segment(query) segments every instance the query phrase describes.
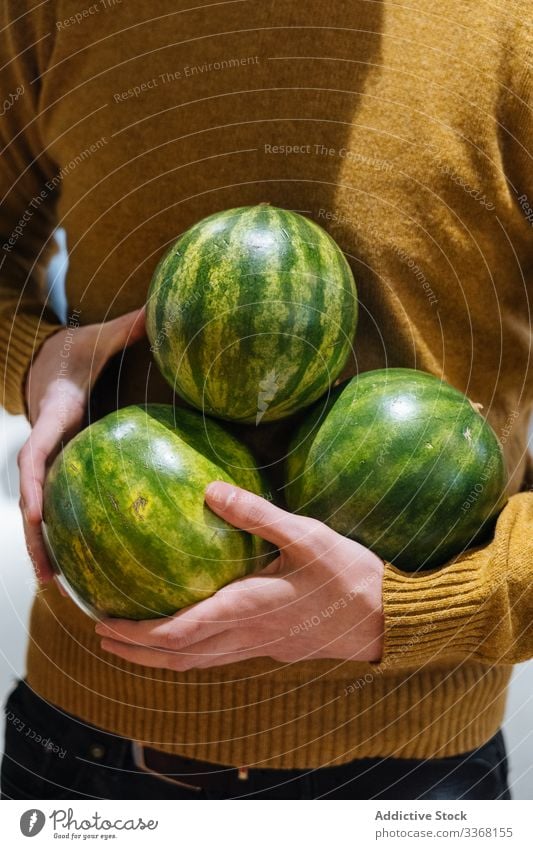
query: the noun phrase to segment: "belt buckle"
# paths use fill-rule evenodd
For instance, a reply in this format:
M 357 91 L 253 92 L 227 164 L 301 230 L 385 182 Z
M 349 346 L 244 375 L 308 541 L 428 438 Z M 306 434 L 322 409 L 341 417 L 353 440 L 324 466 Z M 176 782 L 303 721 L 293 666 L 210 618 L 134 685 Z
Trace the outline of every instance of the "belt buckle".
M 177 786 L 196 792 L 200 792 L 204 789 L 199 786 L 190 784 L 157 771 L 153 769 L 146 764 L 144 746 L 135 740 L 131 742 L 132 759 L 137 769 L 158 779 Z

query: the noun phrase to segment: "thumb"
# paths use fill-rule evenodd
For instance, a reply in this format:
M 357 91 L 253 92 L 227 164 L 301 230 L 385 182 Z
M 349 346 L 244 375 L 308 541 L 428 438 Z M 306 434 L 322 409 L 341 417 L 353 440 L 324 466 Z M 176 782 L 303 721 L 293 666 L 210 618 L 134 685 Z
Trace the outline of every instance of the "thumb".
M 314 520 L 294 515 L 281 509 L 265 499 L 248 491 L 221 481 L 216 481 L 209 484 L 206 489 L 205 498 L 207 504 L 216 514 L 238 528 L 257 535 L 273 544 L 279 549 L 295 543 L 305 544 L 306 540 L 315 524 Z
M 100 340 L 105 348 L 108 357 L 110 357 L 136 342 L 145 335 L 145 307 L 130 312 L 102 324 L 100 330 Z

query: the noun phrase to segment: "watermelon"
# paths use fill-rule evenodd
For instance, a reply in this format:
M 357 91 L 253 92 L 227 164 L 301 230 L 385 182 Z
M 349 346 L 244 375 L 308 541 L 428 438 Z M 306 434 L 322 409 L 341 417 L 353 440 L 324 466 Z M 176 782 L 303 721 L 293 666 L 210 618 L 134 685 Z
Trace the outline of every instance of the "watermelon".
M 248 450 L 216 423 L 189 409 L 176 411 L 171 406 L 154 404 L 145 407 L 131 406 L 109 414 L 74 437 L 55 460 L 46 479 L 44 495 L 44 529 L 49 555 L 77 599 L 90 611 L 117 617 L 145 619 L 168 615 L 185 606 L 204 599 L 228 583 L 266 565 L 272 548 L 264 541 L 229 525 L 208 508 L 204 501 L 205 486 L 216 478 L 234 483 L 256 493 L 267 495 L 266 487 Z
M 357 322 L 357 295 L 353 276 L 344 255 L 332 238 L 314 222 L 293 212 L 262 204 L 215 213 L 184 233 L 158 263 L 147 299 L 147 330 L 156 363 L 169 384 L 184 399 L 198 409 L 221 419 L 257 424 L 286 417 L 317 400 L 338 377 L 350 353 Z
M 482 539 L 505 501 L 506 471 L 498 438 L 475 406 L 458 390 L 428 373 L 412 369 L 393 368 L 362 373 L 334 389 L 329 398 L 307 414 L 292 442 L 287 462 L 285 495 L 290 510 L 319 519 L 343 535 L 358 541 L 404 571 L 433 568 Z

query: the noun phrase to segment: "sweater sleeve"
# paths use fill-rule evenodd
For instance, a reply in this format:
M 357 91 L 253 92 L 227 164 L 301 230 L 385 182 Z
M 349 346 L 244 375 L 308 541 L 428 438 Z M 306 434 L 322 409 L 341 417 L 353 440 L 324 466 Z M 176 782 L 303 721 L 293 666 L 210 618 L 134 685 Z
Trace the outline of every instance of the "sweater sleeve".
M 485 548 L 473 549 L 436 571 L 408 575 L 386 563 L 383 590 L 383 603 L 385 618 L 384 652 L 381 663 L 387 667 L 418 667 L 430 661 L 446 659 L 469 659 L 488 664 L 515 664 L 533 657 L 533 493 L 525 492 L 513 496 L 498 518 L 493 539 Z
M 50 59 L 54 43 L 54 3 L 25 4 L 23 14 L 16 3 L 0 3 L 0 90 L 2 94 L 0 126 L 0 360 L 3 392 L 0 399 L 10 413 L 24 413 L 24 380 L 32 360 L 44 340 L 61 326 L 57 317 L 46 305 L 45 283 L 48 264 L 55 249 L 56 206 L 57 192 L 55 188 L 57 168 L 47 153 L 41 137 L 41 76 Z
M 386 563 L 383 590 L 383 604 L 385 620 L 384 651 L 380 667 L 418 667 L 432 661 L 469 659 L 486 664 L 514 664 L 533 658 L 533 494 L 530 490 L 513 496 L 499 516 L 492 541 L 484 548 L 472 549 L 439 569 L 428 573 L 406 574 Z M 520 253 L 526 286 L 533 296 L 533 217 L 529 214 L 533 206 L 533 26 L 531 21 L 520 21 L 520 30 L 513 44 L 511 67 L 507 69 L 509 86 L 504 87 L 506 124 L 502 137 L 502 157 L 512 199 L 509 226 Z

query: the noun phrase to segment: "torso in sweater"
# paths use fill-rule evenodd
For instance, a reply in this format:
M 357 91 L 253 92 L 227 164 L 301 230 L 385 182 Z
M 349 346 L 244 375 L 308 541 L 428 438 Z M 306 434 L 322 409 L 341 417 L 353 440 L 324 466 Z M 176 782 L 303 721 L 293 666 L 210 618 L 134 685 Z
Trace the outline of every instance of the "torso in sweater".
M 163 2 L 156 9 L 124 3 L 103 8 L 76 24 L 67 20 L 76 4 L 58 3 L 55 44 L 43 82 L 41 132 L 63 177 L 57 217 L 67 231 L 70 260 L 67 288 L 69 308 L 79 310 L 81 323 L 105 320 L 142 304 L 155 264 L 169 243 L 194 222 L 215 210 L 263 201 L 304 212 L 329 230 L 349 257 L 359 288 L 362 314 L 350 371 L 390 365 L 419 367 L 442 376 L 482 404 L 500 436 L 512 417 L 512 437 L 504 441 L 517 488 L 523 475 L 523 445 L 531 395 L 529 310 L 523 270 L 533 233 L 518 200 L 532 181 L 516 156 L 526 136 L 528 115 L 520 98 L 521 41 L 515 38 L 520 24 L 510 15 L 485 15 L 481 7 L 449 2 L 436 14 L 415 5 L 336 1 L 330 3 L 234 2 L 212 5 Z M 136 369 L 122 371 L 123 402 L 145 397 L 145 381 L 139 380 L 138 350 L 127 359 Z M 167 397 L 153 367 L 147 379 L 151 397 Z
M 46 177 L 59 170 L 62 180 L 55 222 L 66 228 L 70 261 L 67 279 L 68 304 L 82 323 L 101 322 L 142 304 L 157 260 L 170 243 L 192 223 L 215 210 L 265 201 L 302 212 L 326 227 L 347 254 L 358 285 L 361 310 L 354 355 L 345 373 L 384 366 L 415 366 L 443 377 L 481 404 L 504 444 L 515 493 L 524 478 L 526 433 L 532 397 L 528 287 L 531 294 L 532 232 L 525 205 L 532 200 L 530 77 L 526 72 L 527 27 L 520 20 L 521 3 L 384 3 L 361 0 L 314 0 L 304 3 L 273 0 L 146 4 L 108 0 L 77 20 L 79 4 L 67 1 L 45 4 L 40 46 L 42 61 L 38 127 L 47 152 Z M 407 672 L 322 661 L 279 671 L 268 659 L 182 676 L 144 670 L 120 662 L 113 670 L 100 654 L 91 626 L 70 604 L 48 591 L 33 608 L 29 679 L 43 695 L 95 724 L 192 755 L 223 762 L 305 766 L 373 754 L 432 755 L 466 750 L 493 734 L 501 720 L 507 671 L 474 663 Z M 143 342 L 129 352 L 121 369 L 119 402 L 170 398 Z M 116 403 L 116 373 L 111 366 L 96 390 L 95 407 L 99 414 Z M 419 644 L 436 640 L 431 630 L 417 631 Z

